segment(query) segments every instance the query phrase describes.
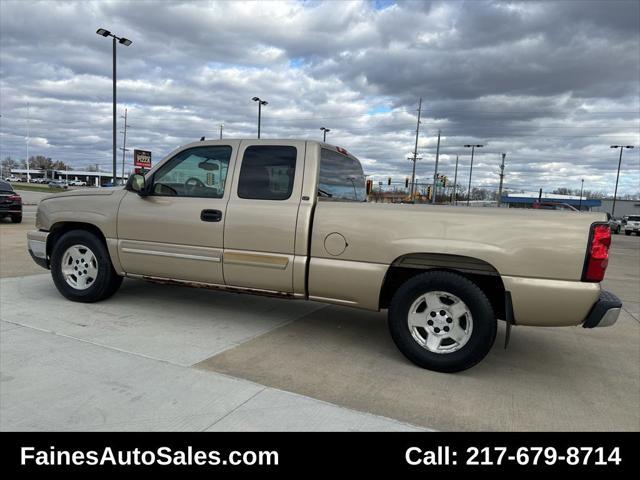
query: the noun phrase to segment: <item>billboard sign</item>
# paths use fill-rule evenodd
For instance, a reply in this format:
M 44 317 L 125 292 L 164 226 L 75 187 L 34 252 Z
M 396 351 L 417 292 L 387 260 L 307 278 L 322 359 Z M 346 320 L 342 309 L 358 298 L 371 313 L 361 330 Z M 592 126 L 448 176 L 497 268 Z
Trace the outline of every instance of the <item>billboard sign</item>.
M 149 151 L 134 149 L 134 167 L 137 169 L 143 169 L 147 170 L 151 169 L 151 155 L 152 157 L 151 151 Z

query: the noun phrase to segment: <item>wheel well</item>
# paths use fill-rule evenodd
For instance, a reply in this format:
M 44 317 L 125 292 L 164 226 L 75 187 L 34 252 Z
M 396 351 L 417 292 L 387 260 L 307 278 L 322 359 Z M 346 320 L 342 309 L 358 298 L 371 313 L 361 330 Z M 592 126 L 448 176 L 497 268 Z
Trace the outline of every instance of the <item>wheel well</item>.
M 54 245 L 61 236 L 70 231 L 75 230 L 84 230 L 92 233 L 103 242 L 106 248 L 106 240 L 104 235 L 100 229 L 94 225 L 88 223 L 78 222 L 60 222 L 55 224 L 50 228 L 46 249 L 47 256 L 50 256 Z
M 412 277 L 430 271 L 449 271 L 465 277 L 481 288 L 491 303 L 497 318 L 505 319 L 505 288 L 500 276 L 493 266 L 481 260 L 470 257 L 444 254 L 413 254 L 401 257 L 392 263 L 386 274 L 381 291 L 379 305 L 381 309 L 388 308 L 393 296 L 398 288 Z

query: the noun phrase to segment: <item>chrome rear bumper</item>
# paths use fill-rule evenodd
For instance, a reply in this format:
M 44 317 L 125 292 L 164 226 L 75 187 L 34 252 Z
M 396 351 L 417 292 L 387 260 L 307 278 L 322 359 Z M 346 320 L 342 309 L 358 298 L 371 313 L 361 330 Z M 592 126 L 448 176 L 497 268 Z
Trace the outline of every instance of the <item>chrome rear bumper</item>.
M 604 327 L 613 325 L 617 320 L 622 307 L 622 303 L 619 298 L 610 292 L 602 290 L 599 299 L 594 305 L 583 323 L 584 328 Z

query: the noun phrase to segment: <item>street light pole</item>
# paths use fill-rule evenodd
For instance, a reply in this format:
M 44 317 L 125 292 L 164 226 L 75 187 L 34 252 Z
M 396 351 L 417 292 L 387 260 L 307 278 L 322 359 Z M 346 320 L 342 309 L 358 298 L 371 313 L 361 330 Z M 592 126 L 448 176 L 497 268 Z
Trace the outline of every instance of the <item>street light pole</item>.
M 224 124 L 222 122 L 220 125 L 220 133 L 219 137 L 221 141 L 223 137 L 223 128 Z
M 613 217 L 614 215 L 616 203 L 617 191 L 620 172 L 622 155 L 623 148 L 631 149 L 635 147 L 631 145 L 624 146 L 622 145 L 612 145 L 610 148 L 614 149 L 619 147 L 620 151 L 619 160 L 616 181 L 614 193 L 614 196 L 611 215 Z
M 472 145 L 468 144 L 463 146 L 466 148 L 472 148 L 471 155 L 471 163 L 470 168 L 469 183 L 468 187 L 467 206 L 471 205 L 470 204 L 470 193 L 472 177 L 474 155 L 475 147 L 480 148 L 484 146 L 484 145 L 479 144 L 475 145 Z
M 116 91 L 116 40 L 115 35 L 112 40 L 112 51 L 113 49 L 112 58 L 113 65 L 112 72 L 112 90 L 113 106 L 112 104 L 113 112 L 113 130 L 112 134 L 113 168 L 113 177 L 112 182 L 115 187 L 117 175 L 116 170 L 116 145 L 117 141 L 116 134 L 117 127 L 116 106 L 117 102 Z
M 583 195 L 584 179 L 582 179 L 581 182 L 580 198 L 579 201 L 579 211 L 581 211 L 581 208 Z
M 260 139 L 261 127 L 261 107 L 268 104 L 268 102 L 259 98 L 260 97 L 253 97 L 252 100 L 257 102 L 258 104 L 258 133 L 257 138 Z
M 327 143 L 326 142 L 326 134 L 331 131 L 330 129 L 325 127 L 321 127 L 320 130 L 323 131 L 323 142 Z
M 117 118 L 116 105 L 117 101 L 116 92 L 116 41 L 122 45 L 129 46 L 132 44 L 131 40 L 123 37 L 119 37 L 113 34 L 109 31 L 100 27 L 96 32 L 99 35 L 105 37 L 112 37 L 112 100 L 113 104 L 112 108 L 113 112 L 112 152 L 113 184 L 115 185 L 117 177 L 116 154 L 117 146 L 116 148 L 117 138 Z
M 27 129 L 26 134 L 27 132 L 26 139 L 26 156 L 27 178 L 27 183 L 29 183 L 30 177 L 29 151 L 29 145 L 30 135 L 29 128 L 30 118 L 29 105 L 27 102 Z
M 459 157 L 460 156 L 456 155 L 456 163 L 454 177 L 454 182 L 452 198 L 454 205 L 457 205 L 457 179 L 458 167 Z

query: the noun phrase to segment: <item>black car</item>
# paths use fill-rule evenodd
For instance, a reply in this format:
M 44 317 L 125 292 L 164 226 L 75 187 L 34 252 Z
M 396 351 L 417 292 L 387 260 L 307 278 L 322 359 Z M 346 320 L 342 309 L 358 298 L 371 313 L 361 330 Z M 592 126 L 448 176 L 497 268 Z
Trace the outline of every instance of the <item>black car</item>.
M 10 216 L 13 223 L 21 223 L 22 219 L 22 200 L 19 194 L 14 191 L 12 185 L 5 181 L 0 180 L 0 217 Z

